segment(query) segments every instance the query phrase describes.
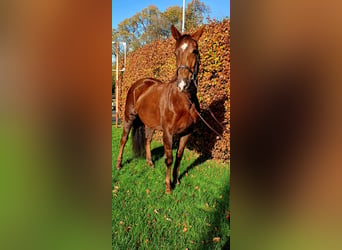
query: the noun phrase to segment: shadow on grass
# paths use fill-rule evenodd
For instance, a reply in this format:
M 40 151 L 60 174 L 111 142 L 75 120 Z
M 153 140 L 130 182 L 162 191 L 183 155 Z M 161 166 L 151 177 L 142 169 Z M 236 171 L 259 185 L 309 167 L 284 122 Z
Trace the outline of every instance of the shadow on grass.
M 179 175 L 179 182 L 181 182 L 181 180 L 190 170 L 206 161 L 207 160 L 211 158 L 209 155 L 200 155 L 197 159 L 190 164 L 184 172 Z M 172 189 L 174 189 L 176 188 L 176 184 L 173 179 L 171 185 Z
M 197 159 L 190 164 L 184 172 L 179 175 L 179 181 L 181 181 L 181 180 L 190 170 L 206 161 L 207 160 L 211 158 L 209 155 L 200 155 Z
M 123 165 L 131 163 L 133 160 L 133 158 L 129 158 L 131 159 L 127 159 L 123 164 Z
M 164 146 L 160 146 L 156 148 L 154 148 L 151 150 L 152 160 L 154 163 L 160 159 L 164 156 Z
M 164 153 L 164 147 L 162 146 L 160 146 L 151 150 L 152 160 L 154 163 L 159 160 L 159 159 L 163 157 Z M 145 157 L 145 153 L 141 156 L 134 156 L 124 161 L 122 165 L 130 164 L 133 160 L 133 159 L 138 158 L 144 159 Z
M 222 249 L 225 250 L 230 250 L 230 237 L 229 237 Z
M 224 230 L 221 228 L 226 224 L 230 225 L 230 214 L 225 211 L 230 211 L 230 183 L 228 179 L 224 187 L 221 191 L 222 199 L 217 199 L 216 202 L 220 207 L 214 212 L 213 220 L 211 221 L 212 229 L 205 233 L 203 233 L 202 240 L 205 244 L 198 245 L 197 249 L 203 250 L 217 248 L 217 247 L 213 241 L 214 237 L 220 237 L 220 241 L 225 240 L 222 244 L 222 248 L 220 249 L 226 250 L 230 250 L 230 235 L 223 235 Z M 214 229 L 213 228 L 217 228 L 217 231 Z

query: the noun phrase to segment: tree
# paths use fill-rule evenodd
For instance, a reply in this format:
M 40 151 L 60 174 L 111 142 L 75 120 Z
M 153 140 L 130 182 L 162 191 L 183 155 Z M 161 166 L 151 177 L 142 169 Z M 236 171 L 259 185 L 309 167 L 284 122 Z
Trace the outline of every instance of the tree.
M 140 37 L 141 43 L 143 45 L 150 42 L 161 38 L 162 32 L 162 18 L 161 13 L 157 7 L 153 5 L 150 5 L 142 11 L 140 15 L 139 14 L 140 19 L 140 23 L 142 24 L 143 28 L 142 30 L 143 32 Z
M 210 8 L 203 3 L 198 0 L 192 0 L 191 2 L 187 4 L 187 7 L 185 13 L 185 30 L 188 31 L 196 29 L 199 26 L 203 24 L 204 20 L 204 15 L 210 12 Z
M 126 19 L 119 23 L 117 29 L 112 29 L 112 37 L 113 41 L 125 41 L 129 46 L 128 50 L 132 51 L 144 45 L 152 42 L 156 40 L 168 38 L 171 35 L 170 28 L 172 24 L 180 29 L 182 21 L 182 8 L 179 6 L 174 6 L 168 7 L 163 13 L 154 5 L 150 5 L 131 17 Z M 209 7 L 207 6 L 199 0 L 193 0 L 187 5 L 186 14 L 186 20 L 185 27 L 188 32 L 203 24 L 205 14 L 209 12 Z
M 165 31 L 167 38 L 170 34 L 170 28 L 172 24 L 179 29 L 181 29 L 182 21 L 182 8 L 178 6 L 170 6 L 172 7 L 168 7 L 162 14 L 162 17 L 165 23 L 164 26 Z

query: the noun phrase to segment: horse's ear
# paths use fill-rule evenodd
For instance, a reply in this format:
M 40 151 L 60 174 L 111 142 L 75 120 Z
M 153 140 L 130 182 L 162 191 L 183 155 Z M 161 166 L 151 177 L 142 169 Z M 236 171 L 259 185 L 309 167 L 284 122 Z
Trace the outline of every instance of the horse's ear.
M 204 31 L 205 26 L 202 26 L 202 27 L 191 35 L 194 40 L 198 41 Z
M 181 37 L 181 34 L 174 25 L 171 26 L 171 31 L 172 35 L 176 41 L 177 40 Z

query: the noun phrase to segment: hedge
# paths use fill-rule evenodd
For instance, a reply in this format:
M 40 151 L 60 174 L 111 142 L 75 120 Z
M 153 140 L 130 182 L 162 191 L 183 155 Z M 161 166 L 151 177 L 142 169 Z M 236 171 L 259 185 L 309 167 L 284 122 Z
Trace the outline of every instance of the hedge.
M 201 120 L 196 124 L 194 132 L 187 145 L 188 148 L 195 150 L 205 156 L 211 157 L 225 161 L 228 161 L 230 157 L 230 19 L 225 19 L 219 22 L 213 21 L 206 25 L 205 30 L 199 42 L 199 49 L 201 58 L 201 62 L 199 74 L 198 98 L 200 102 L 202 116 L 212 127 L 222 135 L 222 139 L 210 130 Z M 126 68 L 120 79 L 120 95 L 119 116 L 122 118 L 127 93 L 129 88 L 136 80 L 146 77 L 151 77 L 159 79 L 163 81 L 169 81 L 175 73 L 176 68 L 174 53 L 175 41 L 171 36 L 169 39 L 156 41 L 130 53 L 127 55 Z M 223 126 L 218 125 L 211 115 L 211 111 Z M 160 133 L 156 133 L 156 139 L 160 139 Z

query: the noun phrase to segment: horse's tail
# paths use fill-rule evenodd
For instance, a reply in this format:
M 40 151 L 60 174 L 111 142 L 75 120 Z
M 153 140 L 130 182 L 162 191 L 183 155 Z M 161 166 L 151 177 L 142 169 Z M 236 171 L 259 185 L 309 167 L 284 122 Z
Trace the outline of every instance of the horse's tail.
M 145 127 L 138 116 L 137 116 L 133 122 L 132 135 L 132 147 L 133 151 L 136 156 L 143 156 L 143 155 L 145 152 Z

